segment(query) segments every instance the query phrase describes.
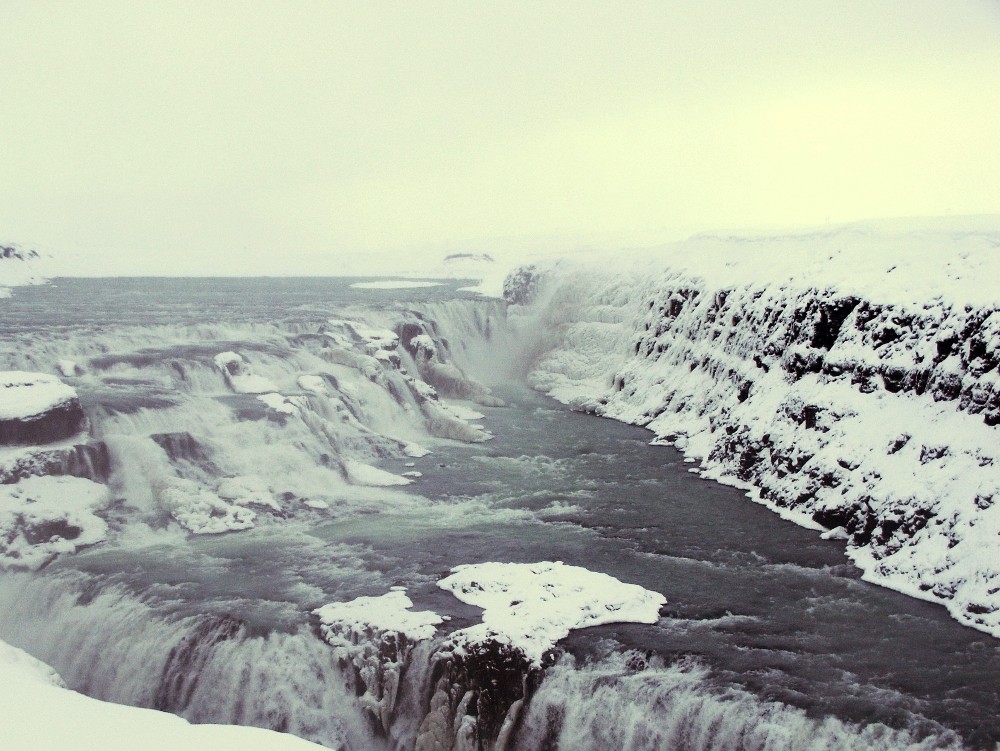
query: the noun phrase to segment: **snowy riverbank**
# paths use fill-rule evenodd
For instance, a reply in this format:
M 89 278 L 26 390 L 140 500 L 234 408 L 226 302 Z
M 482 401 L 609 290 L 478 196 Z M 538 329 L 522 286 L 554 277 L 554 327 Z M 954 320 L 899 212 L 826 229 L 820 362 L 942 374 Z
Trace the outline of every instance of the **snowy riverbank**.
M 513 306 L 511 316 L 538 336 L 529 377 L 535 387 L 574 407 L 646 427 L 700 462 L 704 476 L 751 488 L 753 496 L 791 519 L 849 539 L 849 553 L 871 581 L 945 604 L 957 620 L 1000 636 L 1000 454 L 997 423 L 1000 419 L 1000 229 L 976 221 L 975 225 L 853 225 L 828 232 L 776 237 L 701 237 L 611 263 L 598 257 L 547 264 L 512 275 L 505 290 L 509 301 L 532 304 Z

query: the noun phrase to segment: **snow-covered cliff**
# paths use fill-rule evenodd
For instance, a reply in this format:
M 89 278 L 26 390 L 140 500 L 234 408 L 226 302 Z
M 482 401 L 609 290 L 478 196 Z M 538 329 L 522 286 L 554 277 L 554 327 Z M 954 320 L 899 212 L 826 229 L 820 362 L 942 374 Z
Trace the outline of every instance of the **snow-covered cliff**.
M 44 283 L 46 279 L 46 274 L 42 268 L 44 261 L 37 251 L 22 249 L 16 246 L 0 244 L 0 298 L 10 296 L 10 287 Z
M 829 232 L 780 237 L 701 237 L 629 259 L 593 259 L 522 269 L 510 276 L 504 292 L 523 328 L 539 332 L 529 376 L 532 385 L 578 408 L 650 428 L 661 442 L 672 442 L 702 463 L 703 475 L 752 488 L 752 496 L 799 522 L 849 540 L 849 552 L 869 579 L 919 597 L 942 601 L 958 620 L 1000 636 L 1000 277 L 1000 224 L 958 227 L 852 226 Z

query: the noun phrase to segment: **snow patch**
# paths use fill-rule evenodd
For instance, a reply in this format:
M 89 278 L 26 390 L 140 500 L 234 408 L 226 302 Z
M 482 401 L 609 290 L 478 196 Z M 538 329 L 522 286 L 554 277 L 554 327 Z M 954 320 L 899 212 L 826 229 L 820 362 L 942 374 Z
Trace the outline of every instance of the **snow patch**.
M 346 631 L 364 631 L 368 629 L 399 633 L 414 641 L 431 638 L 435 635 L 437 625 L 443 622 L 442 617 L 433 611 L 412 611 L 413 603 L 403 590 L 395 589 L 381 596 L 362 597 L 346 602 L 332 603 L 312 611 L 319 618 L 324 636 L 328 637 L 333 626 Z
M 451 574 L 437 584 L 463 602 L 483 608 L 482 623 L 456 632 L 450 637 L 460 649 L 462 644 L 498 641 L 509 644 L 523 652 L 529 661 L 540 665 L 544 653 L 575 629 L 611 623 L 655 623 L 666 600 L 664 596 L 633 584 L 624 583 L 609 575 L 558 562 L 542 562 L 529 564 L 488 562 L 454 567 Z
M 73 552 L 80 547 L 101 542 L 106 538 L 107 524 L 94 513 L 107 504 L 109 498 L 106 486 L 85 479 L 73 477 L 40 476 L 26 478 L 15 484 L 0 485 L 0 565 L 7 567 L 37 568 L 59 554 Z
M 0 420 L 22 419 L 39 416 L 55 408 L 72 402 L 77 399 L 76 391 L 56 377 L 48 374 L 22 371 L 0 371 Z
M 223 373 L 227 382 L 236 393 L 259 394 L 278 391 L 278 387 L 270 380 L 264 377 L 253 374 L 249 365 L 239 353 L 228 351 L 219 354 L 214 357 L 214 362 Z
M 344 464 L 349 481 L 353 484 L 375 487 L 383 487 L 407 485 L 411 483 L 409 479 L 402 477 L 355 460 L 347 460 Z

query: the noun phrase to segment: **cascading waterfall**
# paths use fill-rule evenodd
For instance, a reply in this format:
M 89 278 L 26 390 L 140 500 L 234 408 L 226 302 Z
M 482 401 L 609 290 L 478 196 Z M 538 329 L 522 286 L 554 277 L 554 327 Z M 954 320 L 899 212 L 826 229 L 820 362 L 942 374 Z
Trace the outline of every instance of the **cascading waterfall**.
M 910 749 L 914 751 L 963 747 L 957 737 L 941 729 L 894 730 L 878 723 L 861 727 L 830 717 L 816 718 L 788 705 L 765 701 L 741 689 L 714 684 L 707 668 L 693 660 L 682 660 L 674 664 L 650 663 L 643 655 L 623 654 L 580 668 L 569 657 L 549 671 L 530 704 L 517 742 L 510 751 L 544 751 L 548 750 L 601 751 L 614 747 L 637 751 L 770 751 Z
M 124 587 L 67 575 L 40 578 L 18 574 L 0 577 L 0 604 L 7 616 L 0 625 L 0 639 L 26 648 L 58 671 L 70 687 L 100 699 L 178 713 L 193 722 L 253 725 L 288 732 L 336 748 L 367 748 L 375 750 L 383 747 L 356 706 L 332 651 L 304 627 L 292 632 L 251 633 L 245 623 L 220 615 L 162 617 L 163 605 L 147 604 L 129 594 Z
M 542 345 L 545 322 L 524 318 L 510 325 L 502 302 L 465 299 L 337 313 L 336 324 L 317 318 L 263 322 L 104 327 L 101 331 L 61 329 L 16 337 L 0 350 L 1 367 L 50 371 L 63 361 L 89 418 L 89 431 L 74 445 L 36 451 L 18 464 L 0 465 L 0 482 L 12 483 L 33 474 L 69 474 L 107 484 L 113 501 L 102 511 L 110 529 L 107 546 L 57 560 L 39 571 L 0 573 L 0 637 L 51 664 L 71 687 L 98 698 L 171 711 L 197 722 L 246 724 L 278 729 L 343 750 L 551 751 L 573 749 L 790 751 L 794 749 L 961 749 L 957 734 L 930 721 L 862 725 L 770 700 L 719 678 L 707 663 L 686 657 L 675 662 L 622 650 L 584 662 L 566 655 L 540 672 L 515 663 L 505 678 L 516 690 L 497 690 L 493 673 L 459 665 L 449 651 L 447 633 L 475 616 L 464 612 L 432 638 L 411 645 L 389 685 L 365 685 L 360 677 L 382 674 L 325 644 L 308 612 L 328 602 L 381 593 L 401 583 L 434 602 L 433 583 L 455 563 L 447 546 L 473 535 L 477 519 L 464 519 L 460 534 L 423 549 L 408 537 L 407 523 L 433 525 L 436 503 L 452 517 L 471 516 L 518 493 L 500 492 L 461 511 L 471 492 L 462 484 L 422 496 L 388 487 L 428 449 L 438 452 L 419 467 L 432 488 L 451 439 L 478 444 L 491 434 L 448 402 L 449 395 L 492 407 L 502 403 L 482 384 L 522 374 Z M 508 464 L 558 466 L 560 486 L 574 481 L 572 461 L 514 454 Z M 362 630 L 353 638 L 368 661 L 384 659 L 384 634 Z M 374 551 L 365 537 L 365 526 L 382 524 L 400 550 Z M 507 458 L 484 459 L 485 450 L 462 449 L 501 471 Z M 521 507 L 504 507 L 506 520 L 533 517 Z M 221 367 L 215 357 L 235 353 L 233 371 Z M 543 477 L 536 493 L 548 508 L 551 500 Z M 524 530 L 495 532 L 494 544 Z M 412 553 L 420 562 L 384 561 Z

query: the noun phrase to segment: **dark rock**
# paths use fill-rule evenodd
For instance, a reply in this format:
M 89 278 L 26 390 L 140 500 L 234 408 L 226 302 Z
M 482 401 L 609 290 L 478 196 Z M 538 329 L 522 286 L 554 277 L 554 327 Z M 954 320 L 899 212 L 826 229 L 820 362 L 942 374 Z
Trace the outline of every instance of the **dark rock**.
M 29 417 L 0 420 L 0 444 L 38 445 L 50 443 L 65 439 L 77 434 L 82 428 L 85 416 L 78 399 L 72 400 L 56 406 L 42 414 Z

